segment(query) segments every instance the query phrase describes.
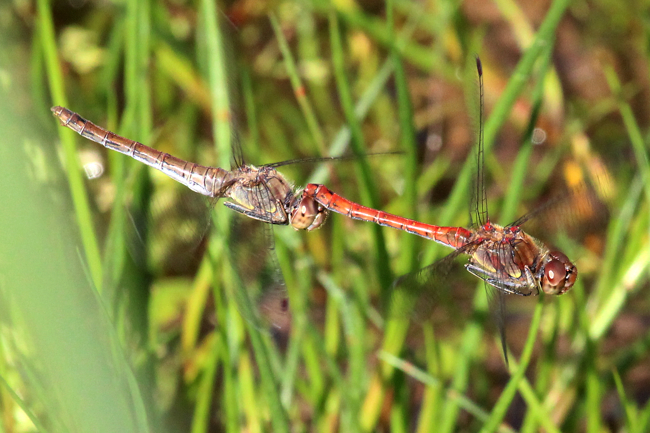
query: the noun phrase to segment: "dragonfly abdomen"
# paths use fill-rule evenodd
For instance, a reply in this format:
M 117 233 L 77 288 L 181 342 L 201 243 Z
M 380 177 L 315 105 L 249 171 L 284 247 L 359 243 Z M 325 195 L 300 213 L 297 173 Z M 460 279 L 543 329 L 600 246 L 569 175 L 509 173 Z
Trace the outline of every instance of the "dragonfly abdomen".
M 218 196 L 222 192 L 224 183 L 230 172 L 217 167 L 208 167 L 189 162 L 149 147 L 139 142 L 125 138 L 96 125 L 82 117 L 78 114 L 64 107 L 56 106 L 51 109 L 61 123 L 86 138 L 98 143 L 107 148 L 129 156 L 160 171 L 194 191 L 207 196 Z
M 305 195 L 313 198 L 327 209 L 358 220 L 373 222 L 380 225 L 405 231 L 440 243 L 458 249 L 468 243 L 471 236 L 471 232 L 461 227 L 443 227 L 426 224 L 360 205 L 334 193 L 324 186 L 315 184 L 308 184 L 304 191 Z

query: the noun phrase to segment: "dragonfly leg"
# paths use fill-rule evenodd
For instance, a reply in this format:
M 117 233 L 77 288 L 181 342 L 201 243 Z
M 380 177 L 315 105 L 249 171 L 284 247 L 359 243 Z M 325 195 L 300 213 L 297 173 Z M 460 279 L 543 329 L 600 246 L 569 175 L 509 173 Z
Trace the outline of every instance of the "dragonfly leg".
M 504 279 L 497 277 L 495 273 L 490 273 L 483 268 L 471 263 L 465 265 L 468 272 L 481 279 L 490 285 L 503 292 L 503 293 L 524 296 L 529 296 L 533 294 L 533 291 L 529 287 L 535 287 L 535 283 L 531 286 L 528 280 L 528 273 L 526 276 L 526 282 L 517 284 L 518 283 L 508 282 Z M 522 291 L 522 289 L 528 289 L 528 291 Z M 530 271 L 527 267 L 526 269 L 530 274 Z
M 279 221 L 273 219 L 271 214 L 258 209 L 250 209 L 236 203 L 232 202 L 224 202 L 225 206 L 235 211 L 254 219 L 267 223 L 275 224 L 284 225 L 288 224 L 288 218 L 284 221 Z
M 533 288 L 535 289 L 535 296 L 539 295 L 541 288 L 539 281 L 539 280 L 535 279 L 533 272 L 532 272 L 528 266 L 526 266 L 524 271 L 525 273 L 528 287 Z M 529 294 L 532 294 L 532 289 L 531 290 Z

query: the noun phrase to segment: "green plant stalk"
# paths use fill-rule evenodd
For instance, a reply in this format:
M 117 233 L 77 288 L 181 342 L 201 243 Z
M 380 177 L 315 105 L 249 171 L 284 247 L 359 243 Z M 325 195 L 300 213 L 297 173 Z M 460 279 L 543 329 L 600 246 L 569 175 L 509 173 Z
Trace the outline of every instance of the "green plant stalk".
M 150 57 L 151 20 L 150 1 L 129 0 L 126 5 L 125 14 L 124 78 L 125 90 L 125 107 L 120 130 L 126 137 L 145 143 L 152 132 L 152 105 L 148 61 Z M 111 267 L 104 273 L 110 272 L 112 278 L 110 289 L 116 290 L 116 282 L 124 282 L 131 291 L 127 302 L 121 302 L 119 306 L 125 316 L 116 320 L 116 326 L 123 331 L 131 327 L 141 336 L 141 341 L 146 343 L 148 338 L 150 292 L 144 289 L 153 282 L 146 266 L 139 267 L 125 254 L 122 236 L 110 240 L 115 243 L 109 245 L 116 248 L 110 253 L 115 253 L 117 257 L 106 257 L 106 263 Z M 152 187 L 148 169 L 144 165 L 111 151 L 113 161 L 117 161 L 111 173 L 117 187 L 119 199 L 124 197 L 126 184 L 124 180 L 127 167 L 132 167 L 136 177 L 133 185 L 134 207 L 135 211 L 147 215 L 149 210 Z M 124 203 L 115 201 L 113 208 L 114 229 L 121 229 L 127 216 Z M 151 383 L 154 376 L 152 358 L 149 356 L 138 376 L 141 381 Z M 144 263 L 148 263 L 148 240 L 150 227 L 145 227 L 145 231 L 138 234 L 143 236 L 142 253 Z M 145 344 L 142 348 L 147 352 L 149 347 Z M 152 405 L 150 394 L 147 403 Z M 121 271 L 118 278 L 117 271 Z
M 241 431 L 241 417 L 239 401 L 238 397 L 241 393 L 243 384 L 239 376 L 238 365 L 237 361 L 239 357 L 239 367 L 241 363 L 242 352 L 234 353 L 230 350 L 221 350 L 221 358 L 223 385 L 221 389 L 221 404 L 225 415 L 223 420 L 225 431 L 235 433 Z M 210 392 L 214 393 L 214 390 L 207 390 L 207 384 L 202 396 L 208 403 L 210 400 L 207 396 Z M 208 418 L 204 424 L 206 430 L 209 430 L 210 421 Z
M 585 361 L 583 366 L 585 377 L 585 396 L 586 428 L 587 432 L 594 433 L 602 431 L 602 426 L 601 422 L 600 409 L 602 401 L 602 387 L 600 375 L 595 364 L 598 342 L 593 340 L 587 340 L 587 349 L 585 355 Z
M 385 86 L 393 71 L 393 63 L 389 58 L 384 64 L 371 83 L 370 82 L 365 91 L 357 102 L 354 111 L 359 123 L 365 119 L 372 104 L 384 89 Z M 344 125 L 336 135 L 329 149 L 329 156 L 339 156 L 343 155 L 351 139 L 351 131 L 349 125 Z M 325 184 L 329 177 L 329 170 L 325 165 L 321 165 L 308 177 L 312 183 Z
M 501 97 L 495 105 L 492 113 L 485 125 L 484 136 L 486 153 L 490 150 L 494 142 L 498 131 L 508 117 L 508 114 L 527 83 L 536 62 L 554 39 L 554 35 L 560 20 L 571 2 L 571 0 L 554 0 L 547 14 L 539 28 L 531 46 L 526 51 L 518 63 L 513 72 L 512 77 L 508 82 Z
M 603 306 L 593 319 L 590 325 L 588 332 L 590 338 L 597 340 L 603 337 L 605 333 L 613 323 L 629 296 L 630 288 L 636 287 L 639 280 L 650 268 L 650 251 L 646 245 L 639 253 L 634 261 L 624 268 L 624 272 L 621 276 L 619 281 L 615 283 L 612 287 L 611 293 L 603 303 Z
M 244 100 L 244 104 L 246 115 L 248 129 L 250 133 L 250 137 L 247 141 L 247 147 L 253 154 L 258 155 L 260 154 L 260 142 L 261 144 L 260 134 L 254 95 L 252 79 L 250 70 L 247 67 L 242 72 L 242 85 Z
M 627 426 L 628 431 L 634 432 L 638 430 L 637 422 L 638 416 L 634 403 L 630 401 L 626 394 L 624 386 L 621 377 L 617 370 L 613 370 L 612 373 L 616 389 L 620 400 L 623 406 L 625 413 L 625 419 Z
M 370 208 L 379 208 L 378 193 L 372 179 L 371 171 L 366 159 L 362 156 L 366 151 L 361 126 L 355 114 L 351 91 L 345 73 L 343 48 L 340 37 L 340 30 L 335 12 L 330 12 L 329 16 L 332 57 L 337 88 L 346 120 L 350 128 L 352 139 L 351 143 L 354 154 L 358 157 L 357 162 L 360 172 L 361 181 L 360 194 L 364 203 L 369 203 Z M 376 257 L 375 264 L 382 295 L 385 294 L 392 279 L 384 237 L 380 226 L 372 225 L 373 232 L 374 246 Z
M 446 59 L 437 57 L 436 53 L 432 53 L 429 48 L 410 43 L 408 35 L 402 35 L 397 39 L 391 39 L 391 35 L 382 19 L 368 16 L 358 10 L 353 10 L 340 7 L 335 11 L 340 18 L 353 28 L 361 29 L 382 45 L 389 48 L 396 47 L 402 58 L 426 72 L 438 72 L 450 79 L 453 75 L 453 71 L 449 69 L 445 69 Z M 314 2 L 317 9 L 329 10 L 332 4 L 326 3 Z
M 411 218 L 417 219 L 417 191 L 416 187 L 417 161 L 414 126 L 412 122 L 413 113 L 403 65 L 398 47 L 391 44 L 391 53 L 390 60 L 394 68 L 398 99 L 398 106 L 401 148 L 406 149 L 407 157 L 406 165 L 404 199 L 408 205 L 409 209 L 408 213 Z M 375 428 L 384 398 L 385 386 L 380 386 L 368 396 L 361 412 L 360 417 L 364 431 L 369 431 Z M 400 320 L 394 319 L 388 321 L 385 328 L 386 332 L 382 346 L 382 350 L 392 353 L 397 353 L 401 350 L 409 325 L 408 320 Z M 416 239 L 410 237 L 402 243 L 403 259 L 406 264 L 403 269 L 414 270 L 416 266 Z M 392 367 L 387 364 L 383 364 L 381 371 L 382 382 L 387 381 L 392 377 Z M 388 11 L 389 31 L 392 35 L 391 39 L 396 39 L 392 15 L 393 5 L 389 2 Z M 389 301 L 389 294 L 385 292 L 382 297 L 382 302 L 385 306 Z M 380 379 L 376 377 L 372 380 L 378 381 Z M 409 34 L 410 30 L 404 33 Z
M 218 361 L 224 351 L 228 351 L 219 335 L 215 335 L 216 340 L 214 346 L 214 350 L 206 366 L 203 370 L 203 374 L 200 380 L 199 389 L 197 392 L 197 402 L 194 409 L 194 415 L 192 420 L 191 433 L 205 433 L 210 420 L 211 414 L 210 410 L 211 406 L 214 380 L 219 363 Z
M 106 242 L 103 249 L 104 286 L 110 289 L 118 288 L 119 280 L 124 277 L 125 265 L 128 260 L 126 242 L 126 233 L 125 226 L 127 218 L 124 202 L 127 194 L 126 169 L 128 159 L 116 152 L 107 152 L 111 170 L 110 176 L 115 189 L 115 194 L 108 231 L 105 238 Z M 118 117 L 117 96 L 111 87 L 120 74 L 126 47 L 126 20 L 121 20 L 113 29 L 110 38 L 108 53 L 108 59 L 102 72 L 100 81 L 106 86 L 102 91 L 106 96 L 107 104 L 106 108 L 107 130 L 118 131 Z
M 348 386 L 346 381 L 334 358 L 328 355 L 325 349 L 324 342 L 320 334 L 311 323 L 307 323 L 307 329 L 309 337 L 313 342 L 313 347 L 317 352 L 324 364 L 329 377 L 333 384 L 333 389 L 342 391 L 334 391 L 329 394 L 334 396 L 338 392 L 341 394 L 335 398 L 340 403 L 342 399 L 344 412 L 341 418 L 347 418 L 346 425 L 351 431 L 358 431 L 358 426 L 356 423 L 356 413 L 348 414 L 344 407 L 349 404 L 349 393 L 345 392 Z M 337 416 L 339 414 L 325 413 L 325 417 Z
M 85 187 L 80 163 L 75 142 L 76 133 L 66 128 L 57 128 L 63 147 L 67 178 L 80 231 L 83 247 L 94 286 L 98 292 L 102 292 L 103 273 L 99 246 L 94 229 L 93 219 L 88 200 L 87 192 Z M 37 0 L 38 20 L 38 32 L 41 38 L 40 42 L 45 56 L 45 65 L 52 99 L 55 104 L 67 106 L 68 104 L 64 89 L 64 82 L 58 57 L 51 12 L 48 0 Z
M 197 37 L 202 43 L 204 62 L 204 72 L 207 76 L 209 95 L 211 107 L 211 120 L 214 145 L 217 153 L 218 165 L 226 168 L 231 156 L 230 101 L 221 30 L 217 19 L 218 15 L 214 3 L 207 1 L 200 1 L 199 8 L 200 19 L 199 30 L 203 32 Z M 225 262 L 213 262 L 213 287 L 215 299 L 226 300 L 220 305 L 221 311 L 225 313 L 222 317 L 227 318 L 222 322 L 231 324 L 233 329 L 220 330 L 217 334 L 222 346 L 221 355 L 225 385 L 221 396 L 225 412 L 224 426 L 227 431 L 233 431 L 239 412 L 236 386 L 232 382 L 233 371 L 237 369 L 233 364 L 236 358 L 232 350 L 237 341 L 229 344 L 231 340 L 237 340 L 230 332 L 234 332 L 236 319 L 230 316 L 230 306 L 235 295 L 239 294 L 245 311 L 250 312 L 252 307 L 243 303 L 249 299 L 236 285 L 236 279 L 228 278 L 227 272 L 220 272 L 220 268 L 225 268 L 232 265 L 224 253 Z M 231 215 L 221 212 L 213 212 L 218 229 L 211 239 L 211 246 L 214 250 L 215 244 L 230 245 L 229 232 L 225 229 L 230 226 Z M 202 402 L 203 409 L 211 407 L 214 393 L 212 380 L 209 389 L 207 384 L 198 391 L 197 396 Z M 195 423 L 197 430 L 206 431 L 210 425 L 209 420 L 201 411 L 194 417 L 201 420 Z M 217 368 L 218 360 L 216 353 L 210 361 L 209 369 Z M 222 296 L 222 293 L 216 293 L 220 289 L 233 296 Z M 215 374 L 209 370 L 205 374 L 209 376 Z
M 470 368 L 473 355 L 478 349 L 480 345 L 481 337 L 485 334 L 481 325 L 476 318 L 468 323 L 463 333 L 461 347 L 455 365 L 451 387 L 457 392 L 462 393 L 466 390 L 469 380 Z M 453 431 L 458 420 L 458 414 L 460 407 L 457 400 L 449 400 L 445 402 L 442 411 L 442 418 L 438 424 L 439 432 L 449 432 Z M 473 305 L 475 311 L 487 311 L 487 301 L 483 287 L 485 283 L 479 282 L 474 298 Z
M 325 346 L 324 350 L 332 357 L 336 357 L 342 341 L 340 330 L 343 318 L 341 309 L 344 304 L 345 300 L 332 296 L 328 292 L 328 300 L 325 315 L 324 342 Z M 345 254 L 344 252 L 346 247 L 345 237 L 340 220 L 333 220 L 331 235 L 332 243 L 329 252 L 333 269 L 342 269 L 346 265 Z M 343 274 L 333 276 L 337 285 L 343 284 Z M 321 274 L 319 272 L 317 280 L 321 280 Z M 321 281 L 321 283 L 327 290 L 327 286 Z M 328 278 L 326 274 L 322 278 Z
M 241 392 L 241 400 L 244 411 L 249 421 L 245 428 L 252 433 L 262 433 L 262 420 L 260 416 L 263 412 L 259 404 L 258 399 L 255 393 L 256 388 L 254 382 L 255 374 L 253 366 L 249 359 L 251 355 L 248 350 L 242 350 L 240 356 L 239 369 L 237 373 L 239 380 Z M 241 431 L 241 426 L 237 422 L 233 427 L 232 431 Z
M 29 419 L 37 430 L 43 433 L 47 433 L 49 432 L 30 408 L 30 407 L 25 401 L 10 385 L 5 378 L 6 373 L 4 364 L 2 373 L 0 376 L 0 385 L 2 385 L 11 398 L 18 406 Z M 3 407 L 9 407 L 7 402 L 3 402 Z M 3 394 L 3 398 L 5 397 Z
M 628 233 L 630 233 L 632 221 L 640 204 L 639 202 L 644 183 L 641 175 L 637 175 L 633 180 L 629 188 L 626 196 L 619 208 L 617 216 L 614 219 L 608 230 L 606 242 L 607 246 L 603 260 L 603 266 L 601 270 L 594 294 L 598 299 L 603 299 L 615 283 L 614 269 L 619 257 Z M 606 323 L 600 324 L 597 319 L 591 326 L 594 335 L 602 335 L 608 324 Z
M 378 356 L 385 362 L 390 364 L 396 369 L 401 371 L 420 382 L 430 387 L 440 387 L 444 384 L 438 378 L 408 362 L 401 359 L 387 352 L 381 351 Z M 478 421 L 487 422 L 489 419 L 490 413 L 478 405 L 466 396 L 453 389 L 449 389 L 444 393 L 445 397 L 451 400 L 457 401 L 460 407 L 475 417 Z M 513 430 L 507 426 L 500 426 L 499 431 L 506 432 L 513 432 Z
M 306 95 L 306 89 L 298 73 L 295 61 L 275 14 L 272 13 L 268 15 L 270 20 L 284 58 L 284 64 L 287 69 L 287 72 L 296 97 L 313 139 L 323 156 L 326 152 L 324 135 L 318 122 L 313 108 L 309 100 Z
M 234 133 L 230 121 L 231 104 L 229 91 L 228 74 L 223 46 L 222 33 L 217 19 L 218 13 L 213 3 L 203 0 L 201 3 L 200 10 L 204 23 L 206 50 L 208 55 L 207 62 L 208 83 L 210 94 L 210 100 L 212 108 L 213 140 L 217 152 L 218 164 L 222 167 L 228 167 L 231 159 L 231 141 Z
M 438 408 L 442 406 L 441 402 L 444 397 L 443 389 L 441 382 L 439 384 L 427 387 L 423 399 L 421 412 L 418 417 L 417 433 L 425 433 L 435 429 L 436 421 L 438 414 Z M 424 342 L 426 357 L 426 368 L 430 375 L 434 377 L 440 376 L 440 367 L 439 346 L 434 334 L 433 327 L 428 324 L 423 325 Z
M 525 377 L 520 380 L 518 389 L 529 408 L 529 412 L 533 415 L 535 420 L 549 433 L 561 433 L 558 427 L 552 422 L 552 418 L 549 412 L 538 399 L 537 394 Z M 513 370 L 518 372 L 518 364 L 516 360 L 511 357 L 510 362 Z M 532 431 L 538 431 L 537 427 L 536 429 Z
M 646 199 L 650 203 L 650 157 L 648 156 L 647 145 L 643 137 L 640 129 L 635 119 L 633 111 L 629 104 L 621 101 L 618 106 L 620 114 L 623 120 L 628 133 L 640 172 L 644 181 L 645 188 L 644 188 Z M 609 66 L 605 68 L 605 74 L 611 91 L 617 96 L 621 91 L 621 86 L 617 76 L 612 67 Z M 650 234 L 650 226 L 648 230 Z
M 646 406 L 638 414 L 636 423 L 638 428 L 635 432 L 641 433 L 647 431 L 650 426 L 650 403 L 646 402 Z
M 551 63 L 552 49 L 552 44 L 547 47 L 544 54 L 543 63 L 539 70 L 538 77 L 531 98 L 533 107 L 523 139 L 522 147 L 517 155 L 510 179 L 508 191 L 506 193 L 501 216 L 502 221 L 506 222 L 515 221 L 517 207 L 520 202 L 526 176 L 529 172 L 528 167 L 533 148 L 532 143 L 532 135 L 537 122 L 543 101 L 544 91 L 546 81 L 545 79 Z
M 150 49 L 150 35 L 151 29 L 150 16 L 150 6 L 148 1 L 142 1 L 128 0 L 127 5 L 126 41 L 125 52 L 125 82 L 126 104 L 123 122 L 126 129 L 137 140 L 143 140 L 148 137 L 152 128 L 151 97 L 149 69 Z
M 214 3 L 208 0 L 203 0 L 201 4 L 201 12 L 205 28 L 206 48 L 209 54 L 207 68 L 209 76 L 208 80 L 213 108 L 213 131 L 215 143 L 222 166 L 227 166 L 230 154 L 230 142 L 233 132 L 229 121 L 230 116 L 225 114 L 230 112 L 230 102 L 228 96 L 228 82 L 223 51 L 222 33 L 216 20 L 217 14 Z M 269 410 L 274 431 L 281 432 L 288 432 L 289 428 L 287 416 L 282 404 L 274 373 L 271 367 L 268 350 L 260 335 L 259 324 L 248 321 L 247 326 L 260 374 L 262 387 Z M 240 298 L 244 311 L 254 311 L 250 298 L 242 294 Z M 221 223 L 227 223 L 229 215 L 220 212 L 217 216 Z M 227 234 L 221 240 L 227 245 L 231 244 Z M 231 287 L 231 293 L 235 293 L 242 288 Z
M 304 367 L 312 381 L 309 390 L 312 393 L 306 397 L 311 403 L 317 400 L 316 395 L 320 395 L 324 387 L 322 375 L 310 341 L 305 339 L 303 321 L 299 319 L 292 320 L 292 328 L 293 332 L 290 339 L 290 345 L 285 355 L 284 367 L 280 383 L 281 395 L 281 401 L 284 407 L 291 408 L 294 401 L 296 390 L 296 382 L 299 377 L 301 354 L 304 361 Z
M 400 149 L 406 149 L 406 164 L 404 174 L 405 183 L 403 197 L 407 211 L 404 216 L 418 221 L 417 204 L 417 189 L 418 166 L 417 145 L 415 138 L 415 127 L 413 123 L 414 114 L 403 62 L 396 47 L 392 45 L 390 55 L 394 65 L 397 96 L 400 133 Z M 409 271 L 415 271 L 417 263 L 416 238 L 411 236 L 406 238 L 399 244 L 405 266 L 401 267 Z M 395 32 L 393 18 L 393 1 L 387 1 L 387 18 L 392 39 L 398 38 Z
M 602 278 L 597 286 L 596 294 L 602 298 L 608 292 L 607 298 L 601 302 L 602 307 L 590 325 L 589 334 L 591 339 L 600 339 L 605 332 L 610 326 L 627 299 L 628 291 L 624 284 Z M 630 105 L 620 101 L 618 108 L 630 138 L 639 169 L 646 201 L 650 203 L 650 188 L 648 184 L 650 177 L 650 164 L 646 148 L 639 126 L 635 120 Z M 604 275 L 610 275 L 609 270 L 615 260 L 615 253 L 621 251 L 615 246 L 622 243 L 624 238 L 623 233 L 626 229 L 627 224 L 622 223 L 630 220 L 635 202 L 634 195 L 630 195 L 625 202 L 621 212 L 621 218 L 616 219 L 615 226 L 616 230 L 612 231 L 608 237 L 610 246 L 606 255 Z M 620 82 L 611 68 L 606 68 L 606 77 L 613 93 L 620 94 Z M 632 266 L 628 267 L 628 272 L 624 279 L 639 274 L 638 270 L 645 268 L 648 261 L 640 257 Z M 611 287 L 617 287 L 619 290 L 611 290 Z M 636 189 L 630 188 L 630 194 Z M 650 231 L 650 226 L 645 230 Z M 627 214 L 627 218 L 622 217 Z
M 481 430 L 481 433 L 486 433 L 495 431 L 503 419 L 515 396 L 521 380 L 523 379 L 527 368 L 532 356 L 534 346 L 541 322 L 543 306 L 543 300 L 539 299 L 536 305 L 533 315 L 527 339 L 520 359 L 520 363 L 515 370 L 510 371 L 514 374 L 502 392 L 499 399 L 493 408 L 487 421 Z

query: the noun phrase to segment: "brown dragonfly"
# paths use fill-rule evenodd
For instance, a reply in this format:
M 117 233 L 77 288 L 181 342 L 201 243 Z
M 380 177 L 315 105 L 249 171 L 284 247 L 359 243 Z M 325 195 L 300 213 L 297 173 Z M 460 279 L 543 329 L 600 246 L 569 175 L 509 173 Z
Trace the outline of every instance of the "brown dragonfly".
M 478 72 L 480 99 L 476 181 L 470 205 L 472 221 L 478 223 L 473 227 L 444 227 L 419 222 L 357 204 L 331 191 L 323 185 L 308 184 L 303 192 L 303 197 L 311 198 L 327 209 L 358 220 L 366 221 L 408 232 L 437 242 L 455 249 L 451 254 L 417 272 L 400 277 L 395 283 L 395 291 L 420 300 L 430 295 L 443 286 L 455 258 L 463 254 L 468 255 L 469 259 L 465 266 L 468 271 L 485 282 L 491 309 L 495 313 L 507 362 L 505 347 L 505 329 L 503 324 L 504 306 L 504 294 L 512 294 L 525 296 L 537 295 L 541 292 L 551 295 L 560 295 L 567 292 L 575 283 L 578 273 L 575 266 L 563 252 L 551 250 L 543 243 L 524 232 L 520 226 L 532 217 L 532 213 L 504 227 L 492 223 L 488 216 L 486 192 L 484 182 L 484 146 L 482 129 L 483 95 L 482 66 L 478 57 L 476 63 Z
M 216 200 L 226 198 L 225 206 L 250 218 L 274 225 L 291 225 L 294 229 L 310 231 L 319 228 L 325 221 L 329 211 L 310 197 L 303 195 L 301 190 L 295 187 L 275 168 L 295 161 L 271 164 L 258 167 L 244 164 L 239 148 L 234 149 L 237 166 L 232 170 L 205 166 L 183 160 L 166 153 L 161 152 L 138 142 L 125 138 L 98 126 L 65 107 L 56 106 L 51 109 L 62 125 L 107 148 L 129 156 L 160 171 L 193 191 Z M 276 327 L 284 327 L 287 300 L 281 271 L 275 262 L 275 257 L 263 259 L 272 261 L 271 268 L 274 289 L 269 289 L 258 297 L 272 298 L 271 302 L 274 306 L 270 309 L 282 311 L 265 311 L 266 316 L 273 316 L 279 320 L 267 317 Z M 261 250 L 273 250 L 273 234 L 268 232 L 269 228 L 265 228 L 265 235 L 260 235 L 264 244 L 255 244 L 255 254 L 259 257 Z M 335 158 L 310 158 L 310 162 L 327 161 Z M 242 267 L 242 261 L 252 262 L 249 256 L 246 260 L 235 260 L 237 266 Z M 257 299 L 261 304 L 269 300 Z M 242 309 L 244 316 L 250 315 Z
M 323 224 L 327 216 L 327 210 L 309 197 L 304 197 L 300 191 L 296 189 L 271 165 L 257 167 L 250 165 L 241 165 L 232 170 L 227 170 L 217 167 L 209 167 L 186 161 L 116 134 L 98 126 L 65 107 L 55 106 L 51 110 L 63 126 L 68 127 L 84 137 L 98 143 L 107 148 L 127 155 L 158 170 L 197 193 L 214 198 L 228 198 L 233 201 L 223 203 L 230 209 L 263 222 L 280 225 L 290 225 L 297 230 L 314 230 Z

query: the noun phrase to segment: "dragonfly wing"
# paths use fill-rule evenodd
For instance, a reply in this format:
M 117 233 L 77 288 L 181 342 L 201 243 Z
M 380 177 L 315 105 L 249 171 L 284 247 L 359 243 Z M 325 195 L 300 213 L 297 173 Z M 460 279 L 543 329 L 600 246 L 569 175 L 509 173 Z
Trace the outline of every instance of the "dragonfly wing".
M 233 162 L 235 168 L 243 167 L 245 164 L 245 159 L 243 153 L 242 148 L 238 134 L 233 134 L 233 136 L 231 139 L 231 151 Z M 234 125 L 235 121 L 233 119 L 232 124 Z
M 389 315 L 393 317 L 406 317 L 410 316 L 415 320 L 428 319 L 435 305 L 451 293 L 452 283 L 448 277 L 455 264 L 456 258 L 465 252 L 466 248 L 460 248 L 430 265 L 417 271 L 399 277 L 394 283 L 389 308 Z
M 146 179 L 135 179 L 140 187 L 130 188 L 126 199 L 125 216 L 126 245 L 136 265 L 148 269 L 155 274 L 179 275 L 192 274 L 196 269 L 200 260 L 203 242 L 210 230 L 210 211 L 213 200 L 196 193 L 179 184 L 165 180 L 163 184 L 159 185 Z
M 512 258 L 514 257 L 512 245 L 508 244 L 500 244 L 496 250 L 490 251 L 479 246 L 474 252 L 466 268 L 471 273 L 484 281 L 489 310 L 496 326 L 500 338 L 505 361 L 508 365 L 508 358 L 506 348 L 506 332 L 505 321 L 506 313 L 505 302 L 507 294 L 515 294 L 525 296 L 540 292 L 537 283 L 529 268 L 524 266 L 522 270 Z
M 286 330 L 290 323 L 290 318 L 285 284 L 275 251 L 273 225 L 261 223 L 252 219 L 235 216 L 230 237 L 232 241 L 229 247 L 232 254 L 232 262 L 237 273 L 242 286 L 235 296 L 240 311 L 245 319 L 262 329 L 269 327 L 278 330 Z
M 506 346 L 506 331 L 505 322 L 506 306 L 505 304 L 506 296 L 504 292 L 496 288 L 484 281 L 489 310 L 496 327 L 499 336 L 506 365 L 508 365 L 508 356 Z
M 273 327 L 273 329 L 287 331 L 290 323 L 289 301 L 284 278 L 279 263 L 275 247 L 274 229 L 272 224 L 263 224 L 263 229 L 266 242 L 266 261 L 268 281 L 262 288 L 261 296 L 259 296 L 256 305 L 259 309 L 262 318 Z
M 584 236 L 586 232 L 602 230 L 609 218 L 609 210 L 606 202 L 613 196 L 613 186 L 606 176 L 594 185 L 585 183 L 563 191 L 544 201 L 544 204 L 535 208 L 507 227 L 516 227 L 524 225 L 527 232 L 534 236 L 540 235 L 540 239 L 548 240 L 550 234 L 565 231 L 571 234 L 572 238 Z

